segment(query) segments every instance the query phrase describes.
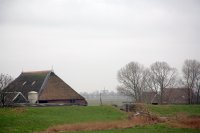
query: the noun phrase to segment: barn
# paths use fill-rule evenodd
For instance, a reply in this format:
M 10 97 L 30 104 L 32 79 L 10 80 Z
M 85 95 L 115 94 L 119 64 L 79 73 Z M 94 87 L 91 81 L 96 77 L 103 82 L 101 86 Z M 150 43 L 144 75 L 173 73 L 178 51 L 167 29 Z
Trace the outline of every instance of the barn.
M 37 99 L 35 101 L 39 103 L 63 103 L 71 105 L 87 105 L 87 102 L 84 97 L 79 94 L 60 78 L 52 71 L 32 71 L 30 72 L 23 72 L 12 82 L 6 87 L 3 91 L 5 95 L 5 103 L 9 104 L 12 103 L 25 103 L 34 102 L 30 98 L 33 94 L 35 95 Z
M 163 104 L 188 104 L 188 88 L 166 88 L 164 89 L 163 100 Z M 144 103 L 159 104 L 160 102 L 160 97 L 159 93 L 157 93 L 153 91 L 149 91 L 147 92 L 143 92 L 143 101 Z M 195 95 L 193 90 L 191 90 L 192 95 Z M 192 102 L 196 101 L 195 100 L 193 96 Z

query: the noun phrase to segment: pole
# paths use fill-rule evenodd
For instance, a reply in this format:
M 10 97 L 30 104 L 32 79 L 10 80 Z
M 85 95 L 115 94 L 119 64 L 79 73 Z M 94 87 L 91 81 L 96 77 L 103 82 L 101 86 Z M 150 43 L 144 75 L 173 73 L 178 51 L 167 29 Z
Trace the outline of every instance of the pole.
M 102 103 L 101 92 L 100 93 L 100 105 L 102 105 Z

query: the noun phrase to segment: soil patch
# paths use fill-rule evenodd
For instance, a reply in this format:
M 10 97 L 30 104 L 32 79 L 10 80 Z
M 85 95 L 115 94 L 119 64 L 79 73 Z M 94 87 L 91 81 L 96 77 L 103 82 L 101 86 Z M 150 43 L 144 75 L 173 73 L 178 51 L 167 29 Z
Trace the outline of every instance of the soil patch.
M 194 117 L 184 117 L 176 119 L 171 119 L 171 120 L 167 122 L 167 124 L 173 127 L 180 128 L 191 128 L 200 129 L 200 117 L 196 117 L 192 116 Z
M 143 125 L 153 123 L 153 120 L 151 123 L 147 118 L 143 117 L 136 117 L 129 120 L 114 121 L 108 122 L 91 122 L 85 123 L 67 124 L 59 125 L 48 128 L 46 131 L 40 132 L 43 133 L 52 133 L 66 131 L 86 131 L 97 130 L 101 130 L 118 129 L 129 128 L 133 127 L 137 125 Z

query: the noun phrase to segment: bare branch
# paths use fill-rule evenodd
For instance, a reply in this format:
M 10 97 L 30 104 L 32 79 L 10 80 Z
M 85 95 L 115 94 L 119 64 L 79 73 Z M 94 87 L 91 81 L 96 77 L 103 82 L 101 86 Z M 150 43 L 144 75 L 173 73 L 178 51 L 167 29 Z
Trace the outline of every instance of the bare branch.
M 130 96 L 135 99 L 136 102 L 140 102 L 142 99 L 142 92 L 144 91 L 145 87 L 144 67 L 138 63 L 136 62 L 130 62 L 130 63 L 125 66 L 126 67 L 121 68 L 118 72 L 118 80 L 120 84 L 121 85 L 117 87 L 118 92 L 119 92 L 125 95 Z
M 183 81 L 184 85 L 188 88 L 188 103 L 191 104 L 193 100 L 191 99 L 193 99 L 193 95 L 192 91 L 195 89 L 199 90 L 197 89 L 199 88 L 198 86 L 200 83 L 199 84 L 200 74 L 200 62 L 195 60 L 185 60 L 182 70 L 183 76 Z M 197 96 L 198 98 L 198 95 Z
M 5 103 L 5 97 L 6 95 L 3 91 L 3 90 L 11 81 L 12 83 L 12 79 L 13 80 L 11 76 L 3 74 L 0 74 L 0 105 L 1 103 L 3 107 Z
M 149 71 L 150 75 L 148 82 L 151 82 L 147 84 L 152 88 L 152 89 L 160 92 L 160 102 L 162 105 L 163 99 L 163 97 L 165 88 L 170 87 L 171 87 L 175 84 L 176 80 L 176 74 L 177 76 L 176 69 L 172 68 L 165 62 L 156 62 L 154 63 L 150 66 L 150 67 Z

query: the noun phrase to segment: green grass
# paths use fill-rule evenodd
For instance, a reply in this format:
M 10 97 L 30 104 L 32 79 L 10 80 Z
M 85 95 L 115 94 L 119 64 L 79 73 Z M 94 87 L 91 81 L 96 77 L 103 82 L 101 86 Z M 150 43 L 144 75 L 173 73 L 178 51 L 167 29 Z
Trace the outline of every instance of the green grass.
M 35 107 L 13 108 L 0 108 L 0 133 L 4 133 L 13 132 L 19 133 L 45 130 L 46 129 L 51 126 L 60 124 L 69 123 L 91 122 L 94 121 L 108 121 L 119 120 L 127 118 L 127 114 L 113 107 L 107 106 L 85 106 L 87 107 L 79 106 L 62 106 L 58 107 Z M 157 125 L 142 126 L 144 127 L 138 126 L 133 128 L 123 129 L 118 129 L 99 131 L 89 131 L 75 132 L 78 133 L 134 133 L 166 133 L 170 132 L 181 133 L 193 132 L 196 133 L 200 130 L 190 129 L 171 128 L 165 125 L 161 124 L 155 124 Z M 147 105 L 150 111 L 163 116 L 168 116 L 175 115 L 178 113 L 186 113 L 189 115 L 196 115 L 200 116 L 200 105 Z
M 199 129 L 191 129 L 175 128 L 171 128 L 163 124 L 154 124 L 156 125 L 141 126 L 137 126 L 132 128 L 122 129 L 105 130 L 95 131 L 87 131 L 71 132 L 64 132 L 67 133 L 199 133 L 200 131 Z
M 193 115 L 200 116 L 200 105 L 147 105 L 148 109 L 149 107 L 150 112 L 153 112 L 162 116 L 172 116 L 177 114 L 178 113 L 185 113 L 189 115 Z
M 61 107 L 35 107 L 33 108 L 29 107 L 17 109 L 15 108 L 0 108 L 0 132 L 4 133 L 11 132 L 18 132 L 20 133 L 25 132 L 29 132 L 43 130 L 53 125 L 67 123 L 89 122 L 94 121 L 110 121 L 114 120 L 125 119 L 126 115 L 126 114 L 120 111 L 113 107 L 103 106 L 92 106 L 88 107 L 78 106 L 65 106 Z

